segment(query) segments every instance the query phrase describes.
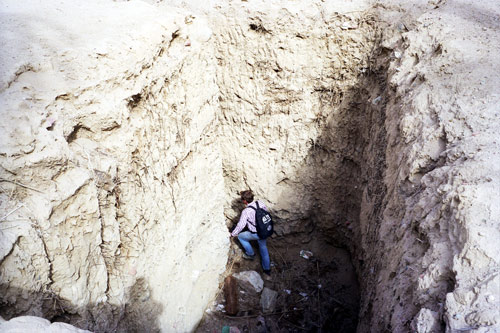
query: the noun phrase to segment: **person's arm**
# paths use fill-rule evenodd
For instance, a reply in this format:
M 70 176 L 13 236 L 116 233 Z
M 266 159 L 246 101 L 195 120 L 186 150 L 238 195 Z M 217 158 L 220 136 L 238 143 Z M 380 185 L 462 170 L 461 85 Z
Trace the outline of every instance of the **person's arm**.
M 238 223 L 236 227 L 231 234 L 231 236 L 235 237 L 236 236 L 243 230 L 247 223 L 248 213 L 248 211 L 251 209 L 245 208 L 242 212 Z

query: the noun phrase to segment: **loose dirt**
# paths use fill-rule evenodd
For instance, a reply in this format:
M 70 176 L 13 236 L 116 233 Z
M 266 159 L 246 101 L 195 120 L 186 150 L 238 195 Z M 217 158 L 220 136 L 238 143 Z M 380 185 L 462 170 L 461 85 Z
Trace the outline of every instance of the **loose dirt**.
M 306 331 L 323 332 L 333 331 L 356 332 L 359 298 L 358 282 L 349 253 L 345 250 L 327 242 L 320 234 L 296 235 L 270 239 L 268 243 L 272 264 L 272 281 L 265 281 L 263 286 L 279 292 L 273 313 L 264 314 L 260 306 L 260 294 L 252 293 L 240 287 L 239 296 L 240 311 L 234 316 L 229 316 L 220 310 L 220 304 L 224 305 L 224 294 L 221 290 L 211 307 L 206 313 L 196 332 L 220 332 L 224 326 L 236 327 L 242 332 L 302 332 Z M 259 257 L 252 261 L 241 258 L 241 249 L 233 242 L 232 250 L 233 254 L 230 273 L 232 274 L 243 271 L 254 270 L 263 276 Z M 312 256 L 307 259 L 300 255 L 302 250 L 312 252 Z M 256 243 L 254 248 L 258 254 Z

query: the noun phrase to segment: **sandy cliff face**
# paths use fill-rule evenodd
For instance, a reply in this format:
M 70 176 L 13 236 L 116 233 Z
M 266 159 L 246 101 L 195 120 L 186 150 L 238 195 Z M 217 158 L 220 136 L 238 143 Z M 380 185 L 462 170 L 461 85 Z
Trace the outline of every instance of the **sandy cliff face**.
M 255 3 L 227 8 L 225 24 L 215 31 L 219 62 L 218 81 L 221 90 L 222 134 L 227 138 L 222 145 L 228 197 L 248 185 L 267 199 L 280 218 L 287 221 L 279 226 L 278 233 L 298 232 L 311 228 L 334 229 L 339 224 L 357 218 L 360 189 L 354 186 L 358 181 L 364 140 L 360 120 L 372 116 L 359 106 L 365 103 L 366 97 L 360 96 L 362 81 L 369 70 L 371 52 L 376 42 L 376 28 L 373 16 L 360 14 L 365 4 L 361 2 L 348 8 L 341 5 L 310 8 L 306 4 L 270 5 L 267 12 L 257 10 L 264 4 Z M 304 225 L 305 220 L 315 220 L 313 225 Z M 353 12 L 349 14 L 340 14 L 339 10 Z
M 227 222 L 239 214 L 234 203 L 238 190 L 250 187 L 273 207 L 279 236 L 319 231 L 350 250 L 362 289 L 358 331 L 417 331 L 496 330 L 500 283 L 498 272 L 498 170 L 498 78 L 490 70 L 499 66 L 496 54 L 498 21 L 492 13 L 500 12 L 492 0 L 478 4 L 431 2 L 373 4 L 362 1 L 314 2 L 175 3 L 155 7 L 142 2 L 58 2 L 51 5 L 3 1 L 1 27 L 2 48 L 0 85 L 1 113 L 0 131 L 1 287 L 2 316 L 29 314 L 67 322 L 90 330 L 139 330 L 192 331 L 216 291 L 227 260 Z
M 146 328 L 182 331 L 191 330 L 218 286 L 218 277 L 226 263 L 228 243 L 222 209 L 223 185 L 221 162 L 216 134 L 217 90 L 213 57 L 199 46 L 210 38 L 211 30 L 201 21 L 186 24 L 184 15 L 159 13 L 151 6 L 139 3 L 131 5 L 93 2 L 81 7 L 70 2 L 47 6 L 35 2 L 29 5 L 6 2 L 2 7 L 3 15 L 12 21 L 2 20 L 2 36 L 8 43 L 3 49 L 2 64 L 2 212 L 14 211 L 2 221 L 2 289 L 3 315 L 9 316 L 23 312 L 50 318 L 54 316 L 93 330 Z
M 499 248 L 491 245 L 498 236 L 495 230 L 497 214 L 493 200 L 500 193 L 494 164 L 498 137 L 495 133 L 498 96 L 492 91 L 499 83 L 487 73 L 499 60 L 480 45 L 488 45 L 494 25 L 487 10 L 499 11 L 491 2 L 473 10 L 467 17 L 467 5 L 447 6 L 441 4 L 375 5 L 373 11 L 363 11 L 363 2 L 356 3 L 357 8 L 329 7 L 306 8 L 296 4 L 267 5 L 267 11 L 259 11 L 265 4 L 253 2 L 225 8 L 225 25 L 216 32 L 220 72 L 222 127 L 227 139 L 222 146 L 228 198 L 240 188 L 250 186 L 271 202 L 280 221 L 277 232 L 283 234 L 319 230 L 350 249 L 354 257 L 362 289 L 359 331 L 420 331 L 470 329 L 493 329 L 498 323 L 494 320 L 500 288 L 495 260 Z M 487 19 L 484 27 L 473 23 L 483 14 Z M 480 66 L 473 71 L 467 59 L 476 59 Z M 457 47 L 467 37 L 471 40 L 467 48 Z M 236 216 L 228 201 L 226 215 Z
M 387 189 L 380 229 L 376 231 L 377 247 L 367 249 L 376 250 L 374 266 L 376 274 L 371 285 L 376 287 L 371 292 L 376 303 L 384 305 L 376 310 L 391 314 L 391 320 L 379 319 L 379 326 L 398 331 L 406 329 L 405 321 L 410 313 L 415 313 L 411 328 L 419 331 L 444 330 L 451 332 L 466 330 L 482 332 L 498 330 L 497 312 L 500 283 L 498 272 L 499 247 L 492 245 L 498 237 L 498 209 L 494 202 L 500 193 L 498 174 L 498 110 L 499 96 L 495 91 L 500 83 L 490 70 L 498 65 L 499 58 L 493 55 L 490 42 L 499 38 L 490 34 L 499 24 L 490 16 L 500 10 L 495 2 L 483 2 L 479 4 L 453 3 L 441 3 L 418 6 L 408 5 L 405 9 L 412 14 L 401 18 L 401 39 L 387 38 L 383 45 L 392 51 L 392 59 L 388 72 L 389 82 L 386 121 L 387 140 L 385 182 Z M 382 7 L 381 16 L 387 19 L 391 8 Z

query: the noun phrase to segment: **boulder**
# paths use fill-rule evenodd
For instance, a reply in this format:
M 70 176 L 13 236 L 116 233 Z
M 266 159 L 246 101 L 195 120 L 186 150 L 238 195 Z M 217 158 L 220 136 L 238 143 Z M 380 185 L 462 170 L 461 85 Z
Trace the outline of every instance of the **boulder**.
M 275 308 L 276 301 L 278 294 L 277 292 L 266 287 L 265 287 L 262 292 L 260 301 L 262 309 L 264 313 L 269 313 L 274 311 L 274 306 Z
M 244 272 L 237 273 L 233 275 L 235 278 L 241 281 L 248 282 L 254 289 L 257 293 L 261 292 L 263 288 L 264 283 L 260 275 L 255 271 L 242 271 Z

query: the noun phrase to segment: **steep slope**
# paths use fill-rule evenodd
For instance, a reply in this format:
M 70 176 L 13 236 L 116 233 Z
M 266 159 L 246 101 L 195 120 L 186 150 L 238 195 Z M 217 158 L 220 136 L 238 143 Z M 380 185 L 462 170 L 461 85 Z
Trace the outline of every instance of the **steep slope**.
M 497 313 L 500 288 L 498 230 L 500 211 L 494 200 L 500 195 L 498 108 L 500 79 L 491 68 L 499 68 L 499 5 L 492 0 L 479 3 L 414 0 L 409 2 L 321 1 L 307 2 L 257 1 L 227 2 L 171 1 L 154 6 L 143 2 L 28 2 L 2 1 L 1 9 L 0 142 L 0 260 L 1 316 L 9 318 L 27 313 L 97 331 L 121 330 L 192 331 L 215 295 L 228 258 L 228 228 L 238 215 L 237 192 L 248 187 L 272 205 L 278 235 L 271 241 L 322 233 L 332 244 L 348 249 L 358 276 L 361 294 L 358 331 L 494 331 L 499 325 Z
M 2 211 L 14 211 L 2 220 L 2 315 L 32 314 L 55 320 L 67 321 L 92 330 L 137 329 L 191 330 L 218 286 L 218 279 L 226 264 L 228 239 L 225 231 L 222 205 L 223 183 L 221 163 L 216 136 L 217 87 L 215 83 L 215 67 L 200 45 L 210 38 L 210 29 L 201 21 L 185 24 L 185 15 L 160 13 L 147 4 L 104 3 L 98 1 L 81 4 L 62 2 L 50 6 L 35 1 L 29 4 L 14 2 L 3 3 L 2 37 L 6 44 L 2 51 L 2 121 L 1 194 Z

